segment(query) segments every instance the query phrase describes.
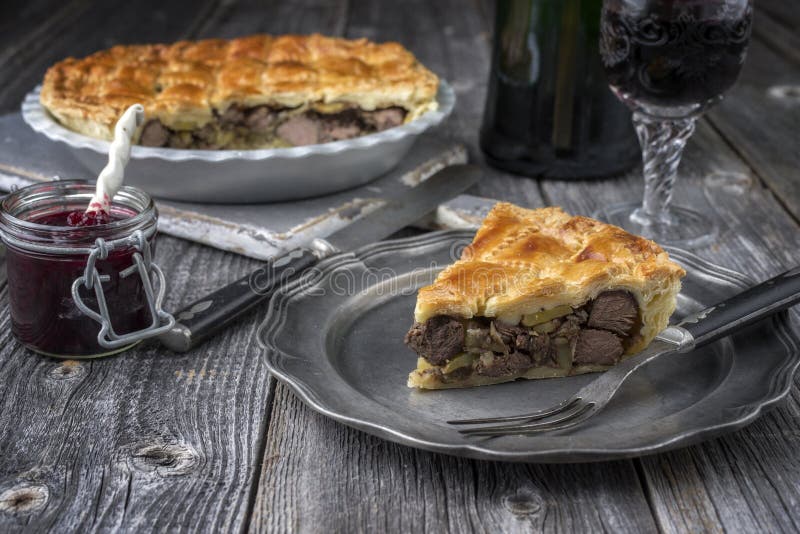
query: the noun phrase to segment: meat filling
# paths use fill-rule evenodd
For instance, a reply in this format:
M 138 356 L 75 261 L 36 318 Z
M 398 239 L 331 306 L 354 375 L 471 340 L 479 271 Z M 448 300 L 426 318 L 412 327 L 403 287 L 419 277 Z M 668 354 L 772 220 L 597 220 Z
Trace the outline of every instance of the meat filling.
M 612 365 L 616 363 L 624 351 L 621 339 L 613 333 L 605 330 L 599 330 L 588 328 L 580 331 L 576 340 L 574 354 L 574 363 L 579 364 Z
M 300 146 L 349 139 L 395 127 L 403 123 L 407 112 L 404 108 L 394 107 L 370 111 L 353 108 L 334 113 L 322 113 L 312 110 L 300 111 L 284 108 L 274 108 L 266 105 L 248 108 L 233 105 L 220 114 L 215 114 L 215 120 L 196 130 L 174 130 L 167 127 L 157 119 L 151 120 L 144 126 L 139 142 L 142 146 L 215 149 L 224 148 L 254 148 L 260 146 Z
M 145 124 L 141 133 L 140 144 L 146 146 L 165 146 L 169 140 L 170 132 L 167 128 L 163 126 L 161 122 L 157 120 L 153 120 Z
M 602 293 L 592 302 L 587 325 L 591 328 L 606 330 L 623 337 L 628 335 L 638 317 L 638 308 L 635 301 L 628 292 L 617 290 Z
M 624 352 L 626 342 L 634 332 L 639 320 L 638 304 L 628 291 L 615 290 L 605 292 L 582 308 L 565 310 L 562 315 L 531 326 L 506 324 L 489 318 L 460 319 L 448 316 L 436 316 L 423 323 L 415 323 L 404 339 L 407 345 L 446 377 L 456 370 L 459 377 L 464 377 L 466 365 L 480 375 L 495 377 L 517 374 L 533 367 L 563 368 L 579 365 L 612 365 L 618 362 Z
M 464 337 L 464 329 L 461 322 L 448 316 L 436 316 L 423 323 L 416 323 L 406 335 L 405 342 L 418 354 L 434 365 L 441 364 L 461 351 Z

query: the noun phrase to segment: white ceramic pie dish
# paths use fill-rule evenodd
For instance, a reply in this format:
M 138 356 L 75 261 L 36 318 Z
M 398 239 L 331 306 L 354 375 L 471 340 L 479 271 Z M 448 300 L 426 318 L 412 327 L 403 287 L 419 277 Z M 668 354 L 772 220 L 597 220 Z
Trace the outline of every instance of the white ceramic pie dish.
M 183 201 L 217 203 L 253 203 L 285 201 L 328 194 L 363 184 L 390 170 L 400 162 L 420 134 L 443 121 L 452 112 L 456 97 L 451 86 L 442 80 L 437 94 L 438 108 L 408 123 L 376 133 L 352 139 L 300 147 L 247 150 L 194 150 L 133 146 L 126 174 L 126 183 L 137 186 L 160 198 Z M 109 142 L 89 137 L 72 131 L 59 124 L 39 101 L 39 85 L 24 98 L 21 109 L 24 120 L 36 131 L 55 141 L 62 142 L 70 146 L 76 158 L 93 175 L 98 174 L 107 161 Z

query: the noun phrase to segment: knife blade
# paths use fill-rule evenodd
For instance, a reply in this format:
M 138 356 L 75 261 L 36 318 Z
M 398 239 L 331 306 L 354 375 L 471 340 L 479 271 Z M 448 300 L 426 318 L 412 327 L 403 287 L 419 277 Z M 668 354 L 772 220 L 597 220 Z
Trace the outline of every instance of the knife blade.
M 218 332 L 255 305 L 266 300 L 281 285 L 294 278 L 319 261 L 338 253 L 351 251 L 384 238 L 419 219 L 436 208 L 440 203 L 461 193 L 477 182 L 481 174 L 480 168 L 474 165 L 449 165 L 397 197 L 389 199 L 382 205 L 357 219 L 324 239 L 315 239 L 310 246 L 297 248 L 268 262 L 262 267 L 235 282 L 197 300 L 175 314 L 176 324 L 172 329 L 158 338 L 167 348 L 177 352 L 186 352 Z

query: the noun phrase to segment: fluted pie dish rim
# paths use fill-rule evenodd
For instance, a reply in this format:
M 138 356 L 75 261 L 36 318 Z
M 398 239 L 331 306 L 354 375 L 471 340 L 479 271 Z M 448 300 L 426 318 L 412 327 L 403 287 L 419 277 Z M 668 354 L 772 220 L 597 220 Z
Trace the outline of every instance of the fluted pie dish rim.
M 152 147 L 134 145 L 131 150 L 131 159 L 159 159 L 169 161 L 187 161 L 191 160 L 213 162 L 245 160 L 296 159 L 317 155 L 328 155 L 342 153 L 353 150 L 364 150 L 412 136 L 417 136 L 442 122 L 452 113 L 456 100 L 456 96 L 452 86 L 440 78 L 436 97 L 437 109 L 425 113 L 407 123 L 377 132 L 350 139 L 302 146 L 243 150 L 213 149 L 187 149 Z M 73 131 L 60 124 L 44 107 L 40 101 L 41 85 L 37 85 L 24 99 L 21 108 L 23 119 L 30 127 L 53 141 L 62 142 L 76 149 L 87 149 L 100 154 L 107 154 L 111 142 L 90 137 Z

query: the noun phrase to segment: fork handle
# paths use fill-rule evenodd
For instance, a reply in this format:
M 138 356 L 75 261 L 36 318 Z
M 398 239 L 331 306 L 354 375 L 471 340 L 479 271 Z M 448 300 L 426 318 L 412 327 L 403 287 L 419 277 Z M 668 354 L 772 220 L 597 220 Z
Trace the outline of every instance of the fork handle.
M 729 299 L 708 308 L 686 318 L 678 325 L 689 331 L 694 338 L 694 345 L 699 346 L 717 340 L 770 315 L 788 308 L 800 301 L 800 266 L 792 269 L 742 292 Z

